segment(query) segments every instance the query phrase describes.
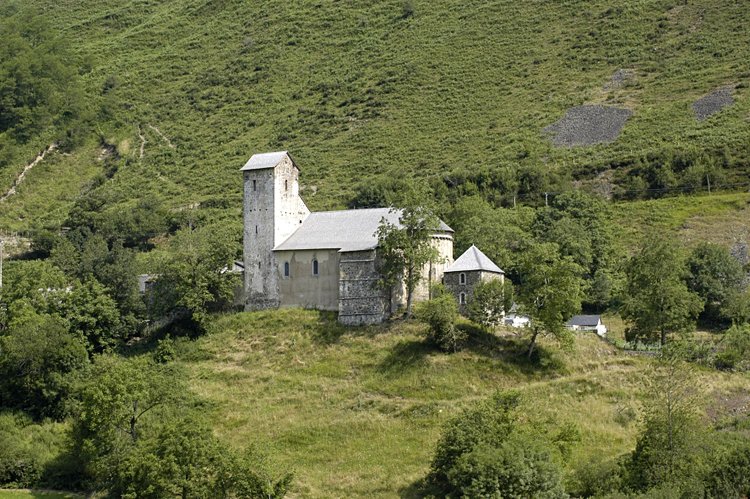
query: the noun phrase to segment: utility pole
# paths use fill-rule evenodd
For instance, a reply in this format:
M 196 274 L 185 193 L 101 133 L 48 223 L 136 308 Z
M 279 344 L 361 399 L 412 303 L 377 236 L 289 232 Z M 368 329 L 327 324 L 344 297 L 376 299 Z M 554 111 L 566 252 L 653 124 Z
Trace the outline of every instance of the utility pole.
M 706 174 L 707 185 L 708 189 L 708 193 L 710 196 L 711 192 L 711 183 L 709 174 Z

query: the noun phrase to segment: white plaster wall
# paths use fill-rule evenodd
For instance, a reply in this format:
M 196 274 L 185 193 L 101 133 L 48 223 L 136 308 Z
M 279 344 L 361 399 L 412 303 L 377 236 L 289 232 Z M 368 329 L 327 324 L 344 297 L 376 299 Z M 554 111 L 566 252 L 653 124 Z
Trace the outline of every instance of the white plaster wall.
M 314 308 L 320 310 L 326 310 L 337 311 L 339 306 L 339 255 L 337 250 L 296 250 L 292 251 L 275 251 L 276 263 L 276 270 L 278 277 L 281 307 L 291 307 Z M 312 263 L 314 259 L 318 259 L 318 276 L 313 275 Z M 284 262 L 290 263 L 290 274 L 288 278 L 284 276 Z

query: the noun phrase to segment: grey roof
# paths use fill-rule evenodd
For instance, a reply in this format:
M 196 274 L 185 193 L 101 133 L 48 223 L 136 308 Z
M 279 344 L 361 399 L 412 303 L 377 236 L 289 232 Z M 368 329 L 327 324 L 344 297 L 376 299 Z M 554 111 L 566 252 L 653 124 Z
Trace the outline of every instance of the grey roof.
M 276 152 L 254 154 L 241 169 L 241 171 L 254 170 L 260 169 L 273 168 L 287 157 L 291 158 L 288 153 L 288 151 L 280 151 Z
M 474 245 L 473 245 L 465 252 L 445 270 L 446 273 L 453 272 L 478 271 L 477 270 L 490 272 L 504 274 L 502 270 Z
M 574 315 L 565 325 L 572 326 L 597 326 L 601 319 L 600 315 Z
M 400 217 L 400 211 L 387 208 L 347 210 L 311 213 L 291 236 L 274 248 L 275 251 L 288 250 L 319 249 L 337 249 L 342 252 L 367 250 L 377 247 L 378 241 L 376 233 L 382 219 L 386 219 L 390 223 L 397 225 Z M 443 232 L 453 232 L 451 228 L 441 221 L 438 231 Z

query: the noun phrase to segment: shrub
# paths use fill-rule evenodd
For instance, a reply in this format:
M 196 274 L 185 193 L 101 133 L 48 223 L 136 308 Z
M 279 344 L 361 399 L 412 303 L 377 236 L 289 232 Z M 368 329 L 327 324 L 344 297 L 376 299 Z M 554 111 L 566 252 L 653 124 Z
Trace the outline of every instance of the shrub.
M 460 457 L 448 474 L 448 478 L 453 488 L 465 497 L 537 498 L 541 499 L 562 498 L 568 497 L 563 490 L 560 469 L 552 460 L 550 452 L 532 438 L 514 436 L 497 447 L 485 445 L 480 446 L 471 452 Z
M 0 413 L 0 487 L 23 488 L 42 485 L 41 480 L 47 473 L 47 469 L 63 445 L 63 437 L 61 425 L 49 422 L 41 424 L 36 424 L 27 416 L 21 413 L 6 413 Z
M 420 308 L 418 315 L 421 320 L 429 325 L 430 329 L 428 335 L 428 340 L 435 344 L 441 349 L 445 351 L 457 351 L 466 338 L 466 333 L 456 328 L 455 323 L 458 316 L 458 310 L 457 305 L 453 296 L 449 294 L 445 294 L 424 303 Z
M 171 338 L 167 337 L 166 338 L 159 340 L 153 354 L 155 362 L 160 364 L 164 364 L 174 360 L 176 353 L 174 342 Z
M 468 307 L 468 317 L 473 321 L 485 327 L 490 328 L 502 324 L 505 312 L 510 309 L 512 302 L 512 286 L 503 281 L 497 279 L 489 281 L 480 282 L 474 289 L 472 300 Z
M 706 489 L 705 494 L 707 498 L 727 498 L 750 497 L 750 445 L 746 444 L 720 459 L 710 472 L 705 482 Z
M 401 19 L 407 19 L 414 16 L 415 8 L 413 0 L 405 0 L 402 6 L 402 10 Z
M 622 484 L 623 468 L 621 463 L 615 460 L 603 461 L 593 458 L 576 469 L 573 478 L 573 483 L 569 490 L 576 496 L 584 497 L 601 496 L 620 490 Z
M 719 351 L 716 356 L 715 364 L 717 368 L 721 369 L 750 370 L 750 326 L 739 327 L 735 326 L 728 330 L 724 337 Z
M 438 443 L 434 458 L 431 465 L 430 480 L 441 487 L 450 488 L 449 473 L 463 455 L 470 453 L 475 449 L 484 444 L 491 445 L 500 445 L 510 434 L 515 422 L 515 410 L 519 403 L 519 397 L 516 393 L 503 394 L 499 393 L 475 407 L 464 411 L 458 416 L 448 422 Z

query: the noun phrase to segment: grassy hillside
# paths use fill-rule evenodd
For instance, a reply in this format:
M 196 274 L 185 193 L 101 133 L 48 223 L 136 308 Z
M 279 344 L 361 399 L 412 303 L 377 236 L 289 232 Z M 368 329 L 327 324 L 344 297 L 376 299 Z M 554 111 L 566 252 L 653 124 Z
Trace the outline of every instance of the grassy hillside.
M 304 196 L 313 209 L 340 207 L 349 200 L 358 182 L 378 176 L 430 177 L 451 172 L 476 173 L 508 165 L 528 165 L 583 174 L 622 164 L 637 156 L 669 148 L 730 151 L 733 168 L 745 168 L 748 159 L 750 97 L 747 91 L 750 13 L 742 1 L 689 0 L 653 0 L 613 4 L 603 1 L 535 2 L 459 2 L 454 0 L 361 2 L 199 0 L 106 2 L 99 0 L 34 0 L 17 5 L 39 12 L 55 24 L 85 67 L 82 77 L 96 115 L 92 129 L 117 149 L 119 169 L 105 188 L 110 205 L 160 193 L 172 208 L 217 198 L 232 206 L 240 204 L 238 169 L 253 152 L 289 148 L 303 169 Z M 18 230 L 32 224 L 60 224 L 72 200 L 103 167 L 100 152 L 92 142 L 39 168 L 0 209 L 0 227 Z M 633 110 L 620 138 L 612 144 L 578 148 L 554 148 L 541 129 L 559 120 L 568 108 L 586 103 L 606 103 Z M 723 85 L 737 85 L 734 105 L 702 122 L 696 120 L 689 106 L 698 98 Z M 617 69 L 629 69 L 634 76 L 625 86 L 607 85 Z M 25 164 L 19 163 L 0 174 L 2 193 Z M 37 152 L 29 146 L 29 162 Z M 47 146 L 40 137 L 37 149 Z
M 76 494 L 65 492 L 45 491 L 20 489 L 18 490 L 0 490 L 0 499 L 81 499 L 83 496 Z
M 649 358 L 622 354 L 592 335 L 579 335 L 573 351 L 563 351 L 557 346 L 544 341 L 541 366 L 531 366 L 518 359 L 519 340 L 513 336 L 480 335 L 467 350 L 453 355 L 440 354 L 422 342 L 423 325 L 398 323 L 388 327 L 347 330 L 337 326 L 331 317 L 315 311 L 286 311 L 238 314 L 221 317 L 207 337 L 178 344 L 178 361 L 189 369 L 192 389 L 210 402 L 215 430 L 227 444 L 242 447 L 254 444 L 268 451 L 281 467 L 295 470 L 294 496 L 304 497 L 376 497 L 413 496 L 417 481 L 426 474 L 442 424 L 462 409 L 498 390 L 517 389 L 523 394 L 522 419 L 555 424 L 576 422 L 583 438 L 572 454 L 569 470 L 590 459 L 604 460 L 632 450 L 636 435 L 641 384 L 649 370 Z M 748 377 L 707 371 L 701 375 L 707 401 L 712 401 L 714 419 L 723 417 L 734 399 L 748 396 Z

